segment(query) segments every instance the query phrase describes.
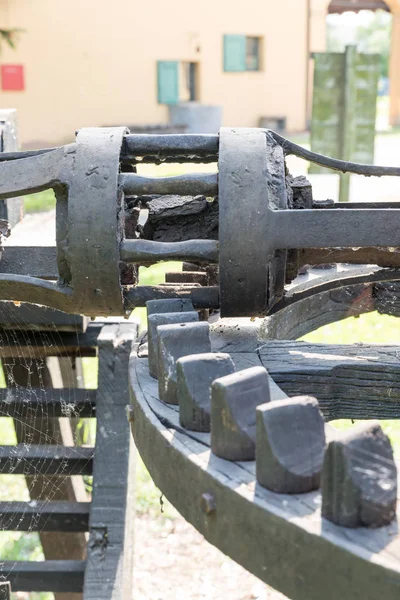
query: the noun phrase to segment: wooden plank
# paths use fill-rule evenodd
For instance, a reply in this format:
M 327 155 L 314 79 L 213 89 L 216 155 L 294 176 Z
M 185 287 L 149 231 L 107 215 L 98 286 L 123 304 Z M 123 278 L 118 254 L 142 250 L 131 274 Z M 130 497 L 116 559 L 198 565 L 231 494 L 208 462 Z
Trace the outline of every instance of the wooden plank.
M 133 597 L 132 575 L 133 543 L 133 515 L 134 505 L 132 495 L 133 491 L 134 473 L 133 445 L 125 409 L 129 403 L 128 374 L 128 364 L 132 341 L 136 338 L 138 327 L 135 322 L 127 322 L 117 325 L 105 325 L 99 337 L 99 376 L 96 407 L 97 421 L 96 447 L 93 471 L 93 488 L 87 561 L 84 586 L 84 600 L 128 600 Z
M 53 475 L 64 477 L 72 475 L 81 474 L 89 475 L 92 474 L 92 466 L 94 453 L 94 449 L 90 447 L 69 447 L 49 445 L 30 445 L 21 444 L 14 446 L 0 446 L 0 474 L 16 474 L 31 475 L 46 474 L 46 476 Z
M 62 502 L 43 500 L 32 500 L 28 502 L 16 502 L 6 501 L 0 502 L 0 530 L 5 531 L 16 530 L 14 531 L 81 532 L 88 531 L 90 504 L 89 502 Z
M 74 388 L 78 383 L 78 375 L 81 359 L 74 357 L 48 357 L 36 359 L 7 358 L 3 360 L 3 367 L 8 384 L 25 391 L 27 385 L 35 389 L 41 389 L 48 394 L 52 393 L 53 388 Z M 26 419 L 14 418 L 14 425 L 18 443 L 27 445 L 48 443 L 74 447 L 75 441 L 72 430 L 76 425 L 76 418 L 45 418 L 40 410 L 36 412 L 30 410 Z M 87 502 L 87 496 L 82 476 L 78 475 L 56 477 L 56 480 L 44 472 L 40 474 L 28 475 L 25 478 L 31 500 L 74 501 Z M 87 542 L 84 532 L 77 532 L 62 536 L 57 532 L 38 531 L 45 559 L 50 560 L 81 560 L 85 558 Z M 55 600 L 82 600 L 82 594 L 71 594 L 55 593 Z M 29 363 L 29 369 L 25 368 Z
M 7 329 L 53 331 L 62 331 L 85 332 L 90 321 L 88 317 L 66 313 L 47 307 L 34 305 L 27 303 L 15 304 L 12 302 L 0 302 L 0 325 L 1 329 Z M 0 262 L 0 273 L 1 271 L 1 260 Z
M 261 324 L 257 326 L 259 338 L 267 339 L 290 340 L 299 338 L 323 326 L 353 316 L 357 316 L 375 310 L 373 294 L 373 284 L 367 285 L 362 284 L 325 292 L 305 298 L 267 318 Z
M 341 419 L 400 419 L 400 367 L 398 346 L 379 345 L 375 344 L 339 345 L 309 344 L 305 342 L 283 341 L 268 341 L 259 351 L 261 361 L 277 384 L 290 396 L 308 394 L 316 397 L 326 420 Z
M 0 562 L 0 581 L 10 581 L 13 592 L 39 592 L 44 591 L 76 593 L 82 591 L 83 582 L 85 567 L 85 561 L 73 560 L 68 561 L 66 560 L 50 560 L 46 561 L 4 561 Z
M 55 388 L 18 387 L 10 388 L 0 388 L 0 416 L 5 417 L 11 417 L 19 419 L 32 419 L 66 417 L 82 418 L 95 416 L 96 390 L 91 390 L 72 388 L 53 389 Z
M 209 435 L 177 429 L 169 422 L 155 414 L 154 407 L 161 404 L 159 400 L 146 392 L 150 378 L 140 365 L 146 359 L 135 359 L 133 354 L 130 366 L 130 379 L 133 416 L 131 426 L 137 446 L 156 484 L 187 520 L 193 524 L 209 541 L 264 581 L 280 590 L 293 600 L 321 600 L 329 589 L 329 600 L 374 600 L 378 597 L 392 600 L 397 599 L 400 587 L 400 541 L 395 524 L 377 530 L 361 529 L 349 530 L 335 525 L 321 518 L 319 507 L 321 500 L 320 491 L 290 496 L 271 492 L 255 484 L 255 462 L 243 463 L 229 463 L 211 454 L 206 442 Z M 201 498 L 204 494 L 211 495 L 216 508 L 210 513 L 202 510 Z M 162 409 L 179 417 L 175 409 L 164 405 Z M 201 444 L 193 436 L 203 436 Z
M 0 582 L 0 600 L 10 600 L 11 596 L 11 588 L 9 582 Z
M 82 333 L 42 331 L 10 331 L 4 330 L 0 332 L 0 358 L 27 358 L 31 359 L 36 357 L 53 356 L 69 356 L 73 355 L 86 356 L 96 356 L 97 339 L 103 325 L 103 323 L 94 322 L 88 325 L 86 332 Z

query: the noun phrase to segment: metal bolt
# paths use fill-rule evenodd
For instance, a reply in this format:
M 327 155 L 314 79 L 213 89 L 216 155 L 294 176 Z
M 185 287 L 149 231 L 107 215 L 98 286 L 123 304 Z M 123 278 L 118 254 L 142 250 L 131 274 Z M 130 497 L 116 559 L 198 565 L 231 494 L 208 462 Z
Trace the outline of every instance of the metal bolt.
M 213 495 L 209 493 L 204 493 L 201 497 L 201 510 L 207 515 L 209 515 L 213 513 L 216 509 L 216 503 L 215 499 Z

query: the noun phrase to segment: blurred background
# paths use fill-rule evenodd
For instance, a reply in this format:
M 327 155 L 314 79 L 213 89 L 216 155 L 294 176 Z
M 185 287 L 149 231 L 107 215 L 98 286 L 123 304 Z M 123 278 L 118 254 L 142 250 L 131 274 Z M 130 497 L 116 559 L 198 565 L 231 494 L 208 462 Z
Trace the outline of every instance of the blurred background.
M 398 166 L 400 150 L 400 0 L 247 0 L 245 7 L 224 0 L 195 3 L 191 0 L 140 2 L 136 0 L 119 0 L 113 3 L 103 0 L 0 0 L 0 108 L 17 110 L 19 144 L 24 149 L 50 147 L 72 142 L 76 130 L 84 126 L 126 125 L 136 133 L 216 133 L 221 126 L 269 127 L 307 148 L 348 160 Z M 206 543 L 159 494 L 139 458 L 137 467 L 135 561 L 135 587 L 137 599 L 283 599 Z M 311 180 L 315 199 L 391 201 L 400 198 L 400 182 L 393 178 L 367 179 L 356 176 L 345 179 L 317 168 L 310 171 L 308 163 L 291 156 L 287 164 L 293 175 L 305 175 Z M 372 313 L 322 328 L 306 337 L 309 341 L 331 343 L 399 343 L 400 326 L 396 318 Z M 51 190 L 24 198 L 26 216 L 14 231 L 25 245 L 54 244 L 55 199 Z M 0 532 L 0 560 L 43 560 L 43 551 L 38 533 Z M 29 500 L 28 490 L 23 476 L 0 475 L 0 500 Z M 161 166 L 141 165 L 137 172 L 150 175 L 176 175 L 197 167 L 170 164 Z M 140 271 L 141 285 L 163 282 L 165 272 L 181 268 L 170 263 Z M 89 388 L 97 387 L 97 360 L 83 358 L 82 385 Z M 95 434 L 93 423 L 80 418 L 76 432 L 77 443 L 92 445 Z M 0 444 L 16 444 L 13 420 L 0 417 Z M 383 422 L 397 452 L 400 456 L 400 427 L 394 422 Z M 51 600 L 53 594 L 15 594 L 14 599 Z M 145 309 L 138 309 L 131 315 L 145 325 Z M 57 594 L 56 600 L 77 600 L 77 595 Z M 215 171 L 217 165 L 199 165 L 197 169 Z M 91 479 L 85 478 L 86 493 L 90 499 Z M 336 426 L 348 428 L 352 423 L 340 422 Z M 6 386 L 0 372 L 0 386 Z

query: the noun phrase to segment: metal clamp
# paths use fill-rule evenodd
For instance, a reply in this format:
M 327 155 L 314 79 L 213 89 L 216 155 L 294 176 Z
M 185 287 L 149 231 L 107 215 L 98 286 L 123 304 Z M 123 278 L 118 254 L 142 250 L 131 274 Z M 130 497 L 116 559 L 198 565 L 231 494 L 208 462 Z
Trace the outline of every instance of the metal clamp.
M 221 315 L 225 317 L 238 316 L 258 316 L 266 313 L 269 302 L 269 295 L 277 292 L 276 287 L 283 288 L 284 283 L 283 278 L 286 253 L 272 251 L 268 237 L 270 212 L 269 207 L 276 209 L 283 209 L 287 207 L 283 153 L 282 149 L 266 131 L 261 129 L 222 128 L 220 134 L 219 155 L 219 250 Z

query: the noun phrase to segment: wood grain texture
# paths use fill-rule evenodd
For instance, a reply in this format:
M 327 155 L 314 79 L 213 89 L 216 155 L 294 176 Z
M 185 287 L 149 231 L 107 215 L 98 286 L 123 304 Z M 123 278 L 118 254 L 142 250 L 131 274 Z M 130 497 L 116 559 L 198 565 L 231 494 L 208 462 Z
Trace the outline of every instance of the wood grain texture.
M 9 581 L 13 590 L 25 591 L 29 592 L 33 591 L 38 592 L 51 590 L 57 593 L 78 593 L 82 591 L 84 573 L 85 569 L 85 561 L 75 560 L 49 560 L 45 561 L 4 561 L 0 562 L 0 581 Z
M 40 500 L 35 500 L 28 502 L 20 502 L 6 501 L 0 502 L 0 531 L 14 530 L 16 531 L 79 532 L 83 532 L 88 531 L 89 514 L 90 506 L 90 502 L 71 502 Z
M 96 446 L 93 470 L 93 490 L 90 514 L 87 562 L 84 585 L 84 600 L 129 600 L 132 596 L 133 524 L 134 501 L 133 496 L 134 474 L 134 460 L 132 440 L 126 415 L 126 408 L 129 403 L 129 397 L 127 377 L 128 363 L 132 342 L 137 337 L 137 324 L 132 321 L 118 324 L 104 326 L 98 340 L 99 348 L 99 376 L 96 407 L 97 419 Z
M 387 419 L 400 418 L 400 352 L 398 346 L 378 345 L 373 344 L 339 345 L 309 344 L 305 342 L 279 341 L 267 341 L 259 351 L 261 361 L 277 384 L 290 396 L 307 394 L 317 397 L 326 421 L 343 418 L 351 419 Z
M 255 462 L 228 462 L 213 455 L 210 451 L 210 434 L 186 431 L 180 426 L 178 408 L 158 401 L 157 383 L 149 377 L 145 358 L 138 358 L 133 351 L 130 364 L 130 381 L 132 406 L 135 417 L 131 425 L 136 444 L 156 484 L 187 520 L 193 524 L 209 541 L 261 579 L 295 600 L 322 600 L 329 589 L 329 600 L 375 600 L 378 596 L 390 600 L 398 599 L 400 587 L 400 544 L 396 523 L 376 530 L 361 528 L 353 530 L 337 526 L 322 518 L 320 513 L 321 495 L 320 491 L 290 496 L 270 492 L 256 483 Z M 226 323 L 219 322 L 212 326 L 212 351 L 230 352 L 237 368 L 260 364 L 265 355 L 259 348 L 268 341 L 258 325 L 246 320 Z M 210 493 L 215 500 L 215 510 L 208 513 L 202 510 L 202 496 Z M 286 398 L 285 393 L 271 379 L 270 390 L 272 399 Z M 326 424 L 325 430 L 328 440 L 335 437 L 335 431 Z M 179 473 L 179 486 L 176 479 Z

